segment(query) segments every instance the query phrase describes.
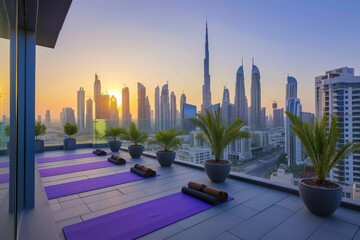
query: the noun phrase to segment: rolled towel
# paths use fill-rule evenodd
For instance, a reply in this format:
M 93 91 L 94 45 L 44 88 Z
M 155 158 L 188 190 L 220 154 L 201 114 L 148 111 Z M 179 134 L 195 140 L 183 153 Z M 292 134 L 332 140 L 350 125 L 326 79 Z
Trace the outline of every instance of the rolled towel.
M 154 176 L 156 175 L 156 171 L 152 170 L 152 169 L 139 164 L 135 164 L 134 168 L 135 168 L 146 173 L 149 176 Z
M 188 184 L 188 187 L 195 190 L 208 194 L 217 198 L 218 200 L 223 202 L 227 200 L 228 198 L 228 193 L 215 188 L 206 186 L 206 185 L 190 181 Z
M 130 171 L 140 176 L 146 178 L 151 176 L 147 175 L 147 173 L 140 170 L 134 167 L 132 167 L 131 166 Z
M 97 149 L 93 151 L 94 154 L 100 156 L 107 155 L 107 154 L 104 150 L 98 149 Z
M 108 157 L 108 161 L 118 165 L 121 165 L 126 164 L 126 160 L 118 156 L 114 155 L 112 155 L 109 159 Z
M 182 192 L 186 194 L 196 198 L 200 200 L 204 201 L 212 205 L 216 205 L 220 203 L 220 201 L 215 197 L 200 191 L 196 190 L 186 187 L 182 187 Z

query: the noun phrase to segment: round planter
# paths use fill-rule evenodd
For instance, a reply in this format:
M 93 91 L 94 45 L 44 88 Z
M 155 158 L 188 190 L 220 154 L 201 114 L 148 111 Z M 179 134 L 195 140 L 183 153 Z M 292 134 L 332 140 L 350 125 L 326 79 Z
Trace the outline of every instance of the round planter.
M 225 181 L 229 174 L 231 169 L 231 163 L 228 161 L 222 160 L 222 162 L 224 161 L 227 163 L 213 163 L 214 160 L 206 160 L 204 164 L 204 168 L 207 175 L 209 177 L 211 181 L 217 183 L 221 183 Z
M 314 186 L 310 186 L 303 182 L 303 181 L 307 179 L 303 179 L 299 181 L 299 190 L 300 196 L 305 205 L 309 211 L 316 215 L 321 216 L 330 216 L 336 211 L 340 204 L 342 200 L 343 190 L 342 186 L 338 184 L 333 182 L 335 184 L 339 186 L 336 188 L 321 188 Z
M 118 152 L 120 150 L 122 142 L 120 141 L 108 141 L 109 149 L 110 147 L 111 152 Z
M 128 147 L 128 151 L 131 157 L 134 158 L 140 158 L 140 157 L 142 154 L 144 150 L 144 146 L 142 145 L 129 145 Z
M 40 140 L 36 139 L 35 142 L 35 153 L 39 153 L 44 152 L 44 140 Z
M 76 148 L 76 139 L 72 138 L 68 138 L 64 140 L 64 150 L 75 150 Z
M 159 163 L 162 167 L 166 167 L 171 166 L 174 161 L 176 156 L 176 152 L 174 151 L 159 151 L 157 152 L 156 153 L 157 159 Z

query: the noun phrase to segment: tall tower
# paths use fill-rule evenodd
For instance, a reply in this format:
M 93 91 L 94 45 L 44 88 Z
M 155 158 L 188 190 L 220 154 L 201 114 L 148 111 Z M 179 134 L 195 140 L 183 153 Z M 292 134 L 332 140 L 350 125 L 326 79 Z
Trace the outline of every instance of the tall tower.
M 101 83 L 99 79 L 97 74 L 95 74 L 94 90 L 94 94 L 95 110 L 95 118 L 100 118 L 100 111 L 101 113 L 100 105 L 101 87 Z
M 243 64 L 238 68 L 236 76 L 235 97 L 234 105 L 235 104 L 236 117 L 239 118 L 243 119 L 246 124 L 247 122 L 247 110 L 248 112 L 247 106 L 245 92 L 244 77 L 244 73 Z
M 155 113 L 155 132 L 159 131 L 161 129 L 160 120 L 160 90 L 158 85 L 155 89 L 155 107 L 154 105 Z
M 89 98 L 86 102 L 86 129 L 89 131 L 93 130 L 92 129 L 93 111 L 93 102 L 91 98 Z
M 111 96 L 110 99 L 110 112 L 109 112 L 111 124 L 114 126 L 118 126 L 119 124 L 119 113 L 117 107 L 117 100 L 115 96 Z
M 259 130 L 261 127 L 261 95 L 260 76 L 260 72 L 257 66 L 255 65 L 253 60 L 252 64 L 252 68 L 251 87 L 251 118 L 250 116 L 251 122 L 250 121 L 251 126 L 251 130 Z
M 176 107 L 177 109 L 176 102 L 176 97 L 173 91 L 171 92 L 170 101 L 170 112 L 171 110 L 170 117 L 171 121 L 170 126 L 171 128 L 176 126 L 177 122 L 176 124 L 176 117 L 177 119 L 176 112 Z
M 210 82 L 209 63 L 209 51 L 208 36 L 208 32 L 207 21 L 206 24 L 206 28 L 205 45 L 205 49 L 204 68 L 204 83 L 202 91 L 203 102 L 202 103 L 202 109 L 201 107 L 202 112 L 203 112 L 211 106 L 211 99 Z
M 144 131 L 148 133 L 151 132 L 151 111 L 150 104 L 148 96 L 146 96 L 145 99 L 145 110 L 144 127 Z
M 160 129 L 162 130 L 166 130 L 170 129 L 170 118 L 169 99 L 169 95 L 168 84 L 164 84 L 166 85 L 163 85 L 161 93 L 160 106 Z
M 129 93 L 129 89 L 128 87 L 124 87 L 122 90 L 122 127 L 128 128 L 129 127 L 132 120 L 131 114 L 130 111 L 130 102 L 129 104 L 130 98 Z
M 303 148 L 300 140 L 291 128 L 291 123 L 288 117 L 286 117 L 285 124 L 285 152 L 287 155 L 288 161 L 288 165 L 296 165 L 301 164 L 304 158 L 303 155 Z M 297 97 L 297 80 L 293 77 L 289 76 L 287 77 L 286 92 L 286 111 L 291 113 L 301 118 L 302 107 L 300 101 Z
M 46 110 L 45 117 L 45 124 L 46 126 L 50 126 L 51 122 L 50 110 Z
M 84 88 L 81 87 L 77 92 L 77 123 L 79 130 L 83 130 L 85 127 L 85 93 Z
M 184 105 L 186 102 L 186 95 L 183 93 L 180 98 L 180 112 L 181 126 L 182 130 L 184 127 Z
M 146 94 L 146 89 L 142 83 L 138 82 L 138 127 L 142 129 L 145 129 L 145 114 Z

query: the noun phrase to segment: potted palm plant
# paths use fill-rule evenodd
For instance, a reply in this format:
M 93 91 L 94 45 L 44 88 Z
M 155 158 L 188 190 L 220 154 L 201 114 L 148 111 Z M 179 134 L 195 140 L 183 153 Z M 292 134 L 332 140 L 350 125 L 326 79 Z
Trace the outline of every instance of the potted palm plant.
M 117 152 L 120 150 L 122 142 L 120 140 L 121 135 L 126 131 L 124 128 L 109 126 L 105 131 L 105 133 L 103 137 L 101 138 L 106 139 L 107 139 L 109 147 L 112 152 Z
M 44 140 L 40 139 L 38 139 L 38 136 L 43 135 L 46 133 L 46 128 L 45 124 L 41 123 L 40 121 L 36 121 L 35 124 L 35 153 L 45 152 L 44 151 Z
M 128 130 L 123 133 L 121 137 L 122 137 L 123 140 L 127 140 L 132 142 L 133 144 L 128 146 L 128 151 L 131 157 L 134 158 L 139 158 L 143 152 L 144 150 L 144 145 L 139 144 L 147 141 L 148 137 L 148 135 L 137 128 L 134 122 L 132 122 Z
M 176 154 L 175 150 L 179 148 L 181 145 L 181 141 L 176 137 L 184 133 L 184 131 L 179 131 L 175 128 L 172 128 L 167 131 L 162 130 L 157 132 L 156 131 L 155 137 L 153 140 L 149 141 L 150 144 L 157 145 L 162 149 L 156 152 L 157 159 L 159 163 L 162 167 L 166 167 L 171 166 L 175 159 L 176 155 Z
M 220 112 L 220 107 L 214 112 L 206 110 L 204 114 L 197 114 L 197 117 L 190 120 L 197 125 L 201 130 L 201 131 L 197 136 L 198 139 L 204 142 L 212 149 L 215 159 L 205 161 L 204 165 L 204 169 L 211 181 L 221 183 L 225 181 L 229 174 L 231 169 L 231 164 L 229 161 L 221 159 L 223 152 L 228 145 L 232 142 L 240 138 L 246 138 L 250 136 L 249 132 L 240 130 L 245 124 L 242 119 L 238 118 L 231 123 L 227 126 L 222 120 Z
M 71 137 L 71 136 L 76 134 L 78 132 L 78 128 L 76 124 L 66 123 L 64 126 L 64 131 L 65 133 L 68 137 L 64 139 L 64 150 L 75 150 L 76 148 L 76 139 Z
M 291 128 L 300 139 L 313 166 L 317 178 L 305 179 L 301 179 L 299 182 L 299 193 L 301 198 L 305 205 L 313 214 L 321 216 L 329 216 L 334 213 L 341 203 L 343 192 L 342 186 L 337 183 L 327 180 L 326 178 L 333 167 L 347 156 L 354 150 L 359 149 L 360 145 L 357 143 L 346 143 L 341 148 L 337 148 L 340 135 L 340 129 L 337 123 L 339 118 L 333 114 L 327 127 L 327 116 L 324 114 L 321 120 L 316 119 L 313 128 L 308 122 L 304 122 L 298 117 L 286 111 L 286 113 L 292 124 Z

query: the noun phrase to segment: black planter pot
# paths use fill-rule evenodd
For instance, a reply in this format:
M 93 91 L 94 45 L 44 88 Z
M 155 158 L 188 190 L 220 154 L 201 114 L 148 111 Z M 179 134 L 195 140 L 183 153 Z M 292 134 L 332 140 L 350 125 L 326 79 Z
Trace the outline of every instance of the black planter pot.
M 35 142 L 35 153 L 39 153 L 44 152 L 44 140 L 42 140 L 36 139 Z
M 142 145 L 129 145 L 128 147 L 128 151 L 131 157 L 134 158 L 140 158 L 140 157 L 142 154 L 144 150 L 144 146 Z
M 109 149 L 110 147 L 111 152 L 118 152 L 120 150 L 122 142 L 120 141 L 108 141 Z
M 309 211 L 316 215 L 321 216 L 329 216 L 333 214 L 337 209 L 342 201 L 343 189 L 341 185 L 334 183 L 339 186 L 336 188 L 321 188 L 310 186 L 303 182 L 305 179 L 299 180 L 299 190 L 300 196 L 305 205 Z
M 76 148 L 76 139 L 72 138 L 66 138 L 68 139 L 64 139 L 64 150 L 75 150 Z
M 213 182 L 217 183 L 221 183 L 225 181 L 229 174 L 231 169 L 231 163 L 227 161 L 226 162 L 228 163 L 224 164 L 222 164 L 212 163 L 208 161 L 214 161 L 212 160 L 206 160 L 204 164 L 205 171 L 207 175 L 210 179 Z
M 157 159 L 159 163 L 162 167 L 167 167 L 171 166 L 174 161 L 176 156 L 176 152 L 174 151 L 157 151 L 156 153 Z

